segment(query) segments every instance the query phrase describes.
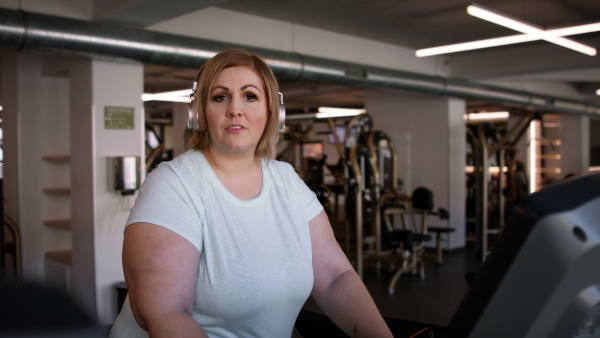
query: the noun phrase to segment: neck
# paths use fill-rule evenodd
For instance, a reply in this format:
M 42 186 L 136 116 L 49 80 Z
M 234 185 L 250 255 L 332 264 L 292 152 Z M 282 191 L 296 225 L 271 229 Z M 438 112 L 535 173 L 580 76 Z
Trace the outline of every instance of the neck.
M 207 160 L 220 181 L 233 195 L 240 199 L 245 200 L 251 199 L 256 197 L 261 193 L 263 183 L 262 174 L 262 170 L 259 159 L 252 154 L 247 155 L 241 154 L 220 153 L 213 148 L 203 151 Z
M 213 169 L 220 174 L 232 177 L 248 174 L 252 169 L 260 168 L 260 160 L 252 153 L 234 154 L 226 153 L 222 153 L 215 149 L 210 147 L 202 151 L 204 154 L 207 160 Z

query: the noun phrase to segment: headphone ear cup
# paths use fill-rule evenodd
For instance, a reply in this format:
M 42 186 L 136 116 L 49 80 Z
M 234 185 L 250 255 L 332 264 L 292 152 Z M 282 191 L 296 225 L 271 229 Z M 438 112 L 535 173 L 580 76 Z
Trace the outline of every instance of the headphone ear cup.
M 280 99 L 279 108 L 279 130 L 283 130 L 285 127 L 285 121 L 286 113 L 285 106 L 283 102 L 283 96 L 281 92 L 279 92 Z
M 193 101 L 189 103 L 188 104 L 188 128 L 194 130 L 194 131 L 199 130 L 200 130 L 200 127 L 198 115 L 199 115 L 197 111 L 195 111 L 193 105 Z
M 200 115 L 198 111 L 194 109 L 193 103 L 189 103 L 188 106 L 188 129 L 203 131 L 206 129 L 203 125 L 200 120 Z

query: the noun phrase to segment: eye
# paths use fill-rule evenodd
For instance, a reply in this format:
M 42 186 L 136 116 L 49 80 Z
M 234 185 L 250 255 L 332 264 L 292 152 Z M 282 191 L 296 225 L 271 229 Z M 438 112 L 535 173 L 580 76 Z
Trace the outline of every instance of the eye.
M 222 94 L 219 94 L 214 96 L 213 95 L 212 100 L 218 102 L 222 102 L 226 100 L 227 98 L 226 96 Z
M 247 101 L 252 102 L 256 100 L 257 98 L 257 96 L 253 94 L 249 93 L 247 94 L 246 95 L 246 99 Z

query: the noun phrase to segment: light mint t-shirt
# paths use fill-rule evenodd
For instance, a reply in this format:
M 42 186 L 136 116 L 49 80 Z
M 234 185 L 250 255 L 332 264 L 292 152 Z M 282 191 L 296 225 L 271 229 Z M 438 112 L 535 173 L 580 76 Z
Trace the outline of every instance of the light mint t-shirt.
M 310 294 L 313 284 L 312 255 L 308 222 L 323 210 L 315 195 L 303 182 L 288 163 L 262 160 L 263 186 L 260 195 L 250 200 L 240 200 L 228 191 L 218 178 L 201 152 L 190 150 L 171 161 L 163 163 L 149 174 L 141 188 L 127 223 L 146 222 L 164 227 L 180 235 L 194 245 L 201 253 L 195 297 L 193 318 L 200 324 L 210 337 L 290 337 L 299 311 Z M 147 337 L 147 333 L 137 325 L 127 300 L 111 331 L 111 337 Z

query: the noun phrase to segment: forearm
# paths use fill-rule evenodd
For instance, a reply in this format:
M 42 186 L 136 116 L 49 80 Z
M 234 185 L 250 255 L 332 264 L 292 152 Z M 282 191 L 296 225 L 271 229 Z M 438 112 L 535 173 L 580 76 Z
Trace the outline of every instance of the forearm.
M 331 320 L 347 334 L 351 337 L 358 337 L 362 338 L 373 337 L 392 337 L 392 334 L 382 317 L 362 281 L 353 270 L 349 270 L 336 277 L 327 288 L 312 295 L 319 306 Z
M 146 328 L 151 338 L 160 337 L 185 337 L 208 338 L 208 336 L 197 322 L 193 320 L 193 318 L 185 313 L 179 312 L 174 312 L 160 317 L 153 320 L 146 320 Z

